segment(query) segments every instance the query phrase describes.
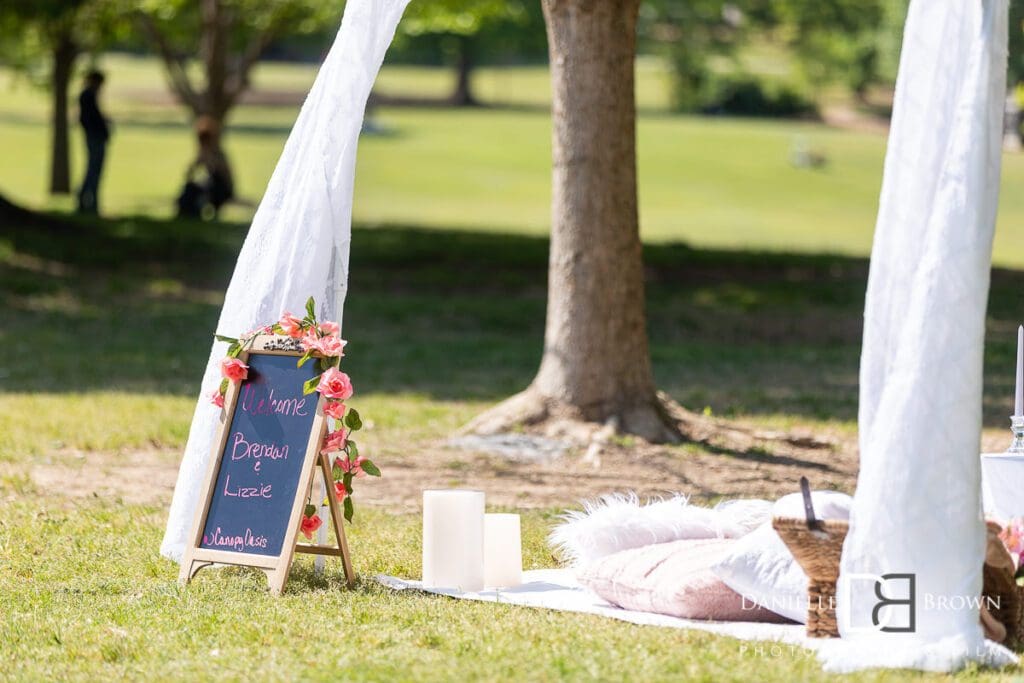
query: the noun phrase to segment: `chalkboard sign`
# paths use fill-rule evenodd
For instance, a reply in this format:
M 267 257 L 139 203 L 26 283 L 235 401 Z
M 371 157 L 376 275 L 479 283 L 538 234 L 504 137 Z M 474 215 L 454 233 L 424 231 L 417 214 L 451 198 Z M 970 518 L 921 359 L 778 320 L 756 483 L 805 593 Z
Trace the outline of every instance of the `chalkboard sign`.
M 247 379 L 231 385 L 225 397 L 222 420 L 206 476 L 202 504 L 194 520 L 192 542 L 182 559 L 181 582 L 188 582 L 198 570 L 213 563 L 254 566 L 268 573 L 272 593 L 281 592 L 295 551 L 340 556 L 350 582 L 353 576 L 335 497 L 328 496 L 338 546 L 296 545 L 297 532 L 316 469 L 320 469 L 325 481 L 331 481 L 328 459 L 318 453 L 327 427 L 319 393 L 303 395 L 303 384 L 320 373 L 316 361 L 297 367 L 297 359 L 303 352 L 295 341 L 281 336 L 261 336 L 239 358 L 249 366 Z
M 242 382 L 234 408 L 227 440 L 221 455 L 221 464 L 207 515 L 200 547 L 271 556 L 280 555 L 303 467 L 305 454 L 316 414 L 317 394 L 303 395 L 302 384 L 317 374 L 317 364 L 308 362 L 298 369 L 293 356 L 254 354 L 248 358 L 248 378 Z

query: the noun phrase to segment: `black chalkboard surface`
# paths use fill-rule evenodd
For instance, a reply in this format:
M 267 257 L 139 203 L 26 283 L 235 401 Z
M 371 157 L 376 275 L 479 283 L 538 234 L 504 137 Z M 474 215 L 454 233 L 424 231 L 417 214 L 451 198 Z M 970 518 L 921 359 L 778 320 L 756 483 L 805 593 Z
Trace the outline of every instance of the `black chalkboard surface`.
M 317 363 L 311 362 L 298 369 L 294 356 L 254 354 L 248 357 L 248 378 L 241 383 L 220 460 L 220 467 L 204 526 L 200 548 L 232 551 L 240 553 L 276 556 L 281 553 L 304 464 L 307 447 L 316 413 L 318 394 L 303 395 L 303 383 L 318 374 Z

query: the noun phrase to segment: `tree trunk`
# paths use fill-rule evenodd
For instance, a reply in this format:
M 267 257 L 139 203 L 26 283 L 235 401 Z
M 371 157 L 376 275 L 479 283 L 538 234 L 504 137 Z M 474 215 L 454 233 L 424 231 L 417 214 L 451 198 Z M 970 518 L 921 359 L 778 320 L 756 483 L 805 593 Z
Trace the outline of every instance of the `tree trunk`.
M 456 36 L 458 51 L 456 59 L 456 87 L 449 101 L 455 106 L 476 106 L 478 102 L 472 92 L 471 83 L 471 76 L 474 65 L 473 45 L 472 40 L 469 36 Z
M 514 422 L 533 423 L 553 417 L 604 423 L 653 441 L 677 440 L 679 434 L 655 388 L 649 355 L 645 315 L 644 274 L 638 224 L 635 145 L 634 61 L 638 0 L 543 0 L 548 35 L 553 95 L 553 171 L 552 222 L 545 343 L 540 369 L 530 388 L 476 420 L 468 428 L 491 433 Z
M 68 92 L 75 62 L 78 54 L 77 47 L 69 35 L 63 34 L 53 46 L 53 64 L 51 77 L 52 97 L 50 194 L 68 194 L 71 190 L 70 175 L 68 105 Z

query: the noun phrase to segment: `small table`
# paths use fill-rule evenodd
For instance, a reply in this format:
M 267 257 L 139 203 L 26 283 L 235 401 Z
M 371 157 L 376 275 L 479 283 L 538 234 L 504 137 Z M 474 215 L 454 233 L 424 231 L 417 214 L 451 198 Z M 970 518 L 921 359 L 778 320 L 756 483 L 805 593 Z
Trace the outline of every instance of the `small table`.
M 1004 525 L 1012 517 L 1024 517 L 1024 454 L 1014 453 L 981 453 L 983 508 L 986 516 Z

